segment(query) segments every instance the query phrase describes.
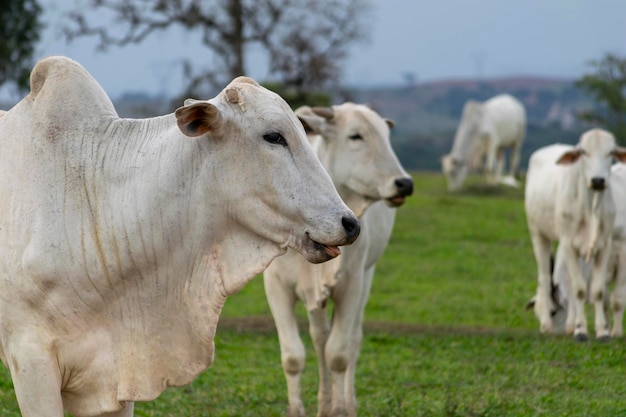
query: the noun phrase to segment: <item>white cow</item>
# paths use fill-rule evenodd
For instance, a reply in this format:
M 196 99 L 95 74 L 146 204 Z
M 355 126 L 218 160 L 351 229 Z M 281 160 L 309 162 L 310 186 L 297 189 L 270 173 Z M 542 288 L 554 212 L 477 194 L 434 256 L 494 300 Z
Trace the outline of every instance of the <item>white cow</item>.
M 459 190 L 468 172 L 476 162 L 486 155 L 485 172 L 490 183 L 503 183 L 508 185 L 517 186 L 516 176 L 518 172 L 522 144 L 525 136 L 526 124 L 526 116 L 523 104 L 515 98 L 505 93 L 494 97 L 482 103 L 470 99 L 464 106 L 460 123 L 456 132 L 451 152 L 442 158 L 442 170 L 448 182 L 449 191 Z M 510 177 L 503 177 L 505 159 L 504 154 L 505 150 L 511 148 L 510 163 Z
M 31 74 L 31 92 L 0 120 L 0 356 L 11 372 L 20 408 L 24 417 L 62 417 L 64 408 L 76 416 L 133 416 L 133 401 L 152 400 L 168 387 L 187 384 L 213 363 L 215 332 L 223 302 L 290 247 L 301 253 L 308 261 L 322 262 L 340 254 L 337 245 L 352 243 L 359 231 L 358 220 L 342 201 L 307 141 L 300 122 L 282 99 L 245 76 L 236 79 L 216 97 L 207 101 L 189 101 L 174 113 L 146 120 L 120 119 L 106 94 L 81 65 L 65 57 L 51 57 L 38 62 Z
M 608 288 L 604 298 L 605 307 L 610 306 L 613 317 L 613 321 L 610 333 L 611 337 L 621 337 L 623 333 L 623 316 L 626 303 L 626 166 L 618 163 L 611 167 L 610 185 L 616 212 L 615 221 L 612 232 L 611 255 L 608 266 L 608 280 L 614 282 L 614 288 L 609 298 Z M 552 278 L 555 290 L 552 295 L 557 295 L 559 308 L 553 313 L 552 324 L 560 332 L 561 316 L 567 317 L 563 321 L 563 331 L 568 330 L 571 334 L 575 320 L 576 304 L 568 301 L 575 297 L 570 288 L 570 277 L 564 261 L 563 248 L 559 247 L 556 253 L 554 273 Z M 592 269 L 585 263 L 584 259 L 580 259 L 579 263 L 588 284 L 591 280 Z
M 318 416 L 356 416 L 356 401 L 354 383 L 356 363 L 362 339 L 362 320 L 376 264 L 388 243 L 395 219 L 395 210 L 413 190 L 412 180 L 400 165 L 390 145 L 389 138 L 390 121 L 383 119 L 368 106 L 347 103 L 329 108 L 301 108 L 295 112 L 316 136 L 311 137 L 315 149 L 343 199 L 360 218 L 362 228 L 360 238 L 337 259 L 322 265 L 311 265 L 295 252 L 290 251 L 285 255 L 274 260 L 264 274 L 266 293 L 277 328 L 281 350 L 282 363 L 287 381 L 289 406 L 287 413 L 289 417 L 304 416 L 304 409 L 301 398 L 300 379 L 305 363 L 305 351 L 299 335 L 294 308 L 298 299 L 304 302 L 308 312 L 310 332 L 318 358 L 319 373 Z M 332 321 L 329 325 L 325 307 L 327 298 L 333 301 L 334 308 Z
M 603 306 L 606 289 L 606 274 L 611 251 L 611 235 L 615 218 L 615 210 L 612 193 L 612 188 L 609 184 L 611 160 L 626 161 L 626 150 L 616 146 L 613 135 L 603 130 L 594 129 L 584 133 L 576 147 L 558 144 L 538 149 L 530 158 L 526 182 L 525 208 L 530 235 L 538 268 L 538 286 L 534 308 L 543 332 L 553 332 L 551 313 L 554 308 L 551 296 L 550 258 L 553 242 L 558 241 L 564 263 L 570 275 L 569 290 L 574 297 L 576 311 L 574 320 L 566 322 L 566 331 L 572 333 L 579 340 L 587 339 L 587 326 L 584 310 L 584 303 L 588 296 L 595 308 L 595 327 L 596 337 L 603 340 L 610 336 Z M 587 284 L 579 263 L 580 258 L 591 264 L 592 272 L 591 283 Z

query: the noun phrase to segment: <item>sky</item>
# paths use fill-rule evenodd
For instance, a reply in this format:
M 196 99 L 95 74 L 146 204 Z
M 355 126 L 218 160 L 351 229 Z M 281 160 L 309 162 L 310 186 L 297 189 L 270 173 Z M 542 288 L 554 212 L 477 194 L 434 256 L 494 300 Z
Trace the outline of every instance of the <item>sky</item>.
M 418 82 L 464 78 L 488 78 L 510 76 L 536 76 L 574 79 L 592 71 L 589 62 L 610 53 L 626 56 L 626 1 L 620 0 L 371 0 L 373 4 L 369 41 L 352 45 L 344 70 L 343 83 L 350 86 L 403 85 L 408 73 Z M 95 51 L 96 40 L 84 38 L 67 44 L 61 34 L 66 12 L 74 8 L 83 8 L 87 0 L 39 0 L 44 8 L 42 19 L 47 25 L 36 53 L 36 59 L 55 54 L 66 55 L 80 62 L 100 83 L 114 100 L 126 92 L 173 95 L 182 87 L 180 58 L 194 58 L 202 68 L 210 65 L 210 55 L 196 34 L 179 31 L 162 32 L 136 46 L 110 48 L 105 52 Z M 249 75 L 260 81 L 268 77 L 263 59 L 254 56 L 248 65 Z M 0 89 L 0 98 L 12 94 Z

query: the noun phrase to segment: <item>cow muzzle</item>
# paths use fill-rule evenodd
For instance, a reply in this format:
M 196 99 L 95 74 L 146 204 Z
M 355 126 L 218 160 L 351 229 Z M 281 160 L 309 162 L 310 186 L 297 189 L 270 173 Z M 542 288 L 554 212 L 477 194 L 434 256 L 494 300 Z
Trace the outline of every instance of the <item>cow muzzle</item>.
M 394 185 L 397 191 L 397 193 L 392 197 L 386 199 L 387 205 L 391 207 L 398 207 L 405 203 L 406 197 L 407 197 L 413 194 L 413 183 L 412 179 L 407 177 L 402 177 L 404 178 L 399 178 L 394 181 Z
M 590 182 L 590 186 L 592 190 L 597 191 L 603 191 L 606 187 L 606 182 L 605 178 L 601 177 L 593 177 Z

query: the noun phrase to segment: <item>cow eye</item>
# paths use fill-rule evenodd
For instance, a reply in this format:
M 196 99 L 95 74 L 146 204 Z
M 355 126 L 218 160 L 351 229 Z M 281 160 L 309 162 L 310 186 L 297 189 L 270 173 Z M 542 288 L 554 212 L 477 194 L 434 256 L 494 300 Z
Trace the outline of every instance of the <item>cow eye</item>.
M 269 143 L 279 145 L 286 147 L 288 146 L 286 141 L 282 134 L 281 134 L 277 132 L 272 132 L 263 135 L 263 139 Z
M 352 135 L 351 136 L 350 134 L 349 139 L 354 140 L 363 140 L 363 137 L 358 133 Z

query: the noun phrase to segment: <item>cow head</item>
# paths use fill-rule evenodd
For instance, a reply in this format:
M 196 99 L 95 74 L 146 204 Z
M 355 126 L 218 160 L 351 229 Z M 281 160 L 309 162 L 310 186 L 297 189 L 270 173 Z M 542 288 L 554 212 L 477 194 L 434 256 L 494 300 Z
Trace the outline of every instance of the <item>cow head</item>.
M 350 103 L 328 107 L 301 107 L 295 111 L 306 130 L 312 134 L 310 138 L 323 164 L 328 171 L 341 196 L 351 209 L 359 215 L 374 201 L 383 200 L 391 207 L 401 206 L 413 191 L 413 183 L 411 178 L 401 166 L 390 144 L 390 130 L 394 124 L 390 119 L 384 119 L 368 106 Z
M 472 100 L 468 100 L 465 104 L 462 112 L 461 119 L 454 138 L 452 152 L 441 159 L 442 171 L 447 181 L 449 191 L 456 191 L 460 188 L 468 173 L 468 160 L 472 159 L 476 150 L 480 148 L 479 143 L 483 129 L 483 115 L 484 111 L 482 103 Z
M 204 161 L 208 187 L 206 192 L 222 200 L 218 209 L 226 210 L 231 223 L 228 227 L 243 227 L 252 235 L 273 242 L 284 250 L 290 247 L 300 252 L 309 262 L 323 262 L 340 254 L 338 246 L 352 243 L 359 235 L 359 221 L 340 199 L 329 177 L 308 143 L 302 125 L 284 100 L 247 77 L 238 77 L 215 98 L 208 101 L 187 100 L 175 113 L 179 129 L 182 133 L 199 141 L 209 157 Z
M 613 158 L 620 162 L 626 161 L 626 149 L 616 146 L 615 139 L 613 135 L 609 132 L 601 129 L 593 129 L 584 133 L 575 149 L 564 153 L 557 161 L 557 164 L 566 165 L 577 163 L 581 164 L 584 180 L 587 187 L 594 191 L 601 191 L 605 189 L 608 184 L 611 166 Z
M 464 161 L 449 154 L 448 154 L 441 157 L 442 171 L 447 181 L 449 191 L 457 191 L 461 186 L 467 174 L 467 165 Z

